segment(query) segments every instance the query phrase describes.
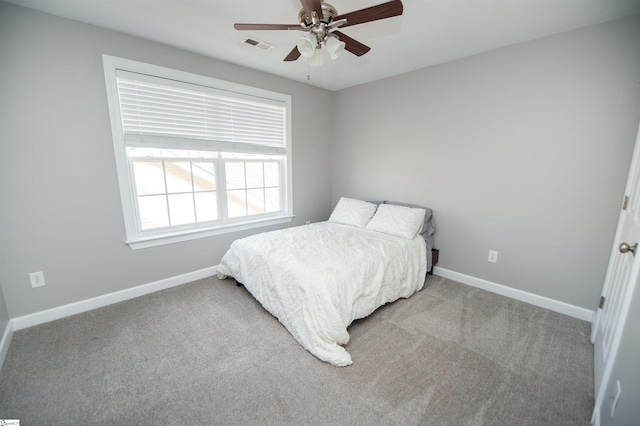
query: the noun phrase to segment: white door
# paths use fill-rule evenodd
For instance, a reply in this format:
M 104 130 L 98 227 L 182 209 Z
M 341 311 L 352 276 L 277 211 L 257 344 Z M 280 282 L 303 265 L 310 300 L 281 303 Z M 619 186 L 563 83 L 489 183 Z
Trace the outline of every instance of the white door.
M 640 130 L 639 128 L 625 191 L 625 200 L 623 201 L 613 246 L 603 288 L 601 301 L 592 327 L 591 340 L 594 345 L 594 365 L 595 405 L 591 423 L 598 425 L 600 418 L 600 412 L 607 412 L 608 406 L 604 402 L 609 400 L 605 393 L 627 316 L 632 295 L 640 274 L 640 251 L 637 244 L 640 240 Z

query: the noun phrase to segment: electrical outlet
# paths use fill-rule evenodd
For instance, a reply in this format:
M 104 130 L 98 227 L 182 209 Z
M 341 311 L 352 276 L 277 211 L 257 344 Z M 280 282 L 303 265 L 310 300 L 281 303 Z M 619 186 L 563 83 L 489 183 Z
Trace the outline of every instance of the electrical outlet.
M 488 262 L 495 263 L 497 263 L 498 256 L 498 252 L 493 250 L 489 250 L 488 258 Z
M 40 272 L 34 272 L 29 274 L 31 285 L 33 288 L 45 286 L 46 285 L 44 275 L 42 271 L 38 271 Z

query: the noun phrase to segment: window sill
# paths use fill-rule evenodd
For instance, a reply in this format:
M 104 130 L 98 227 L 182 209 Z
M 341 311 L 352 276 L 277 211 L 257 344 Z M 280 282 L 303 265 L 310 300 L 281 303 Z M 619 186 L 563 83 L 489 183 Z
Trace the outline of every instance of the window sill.
M 284 216 L 275 218 L 258 220 L 251 222 L 245 222 L 237 224 L 221 226 L 202 230 L 197 230 L 175 233 L 168 233 L 157 235 L 142 237 L 126 241 L 131 249 L 135 250 L 186 241 L 206 237 L 268 226 L 286 223 L 290 223 L 295 216 Z

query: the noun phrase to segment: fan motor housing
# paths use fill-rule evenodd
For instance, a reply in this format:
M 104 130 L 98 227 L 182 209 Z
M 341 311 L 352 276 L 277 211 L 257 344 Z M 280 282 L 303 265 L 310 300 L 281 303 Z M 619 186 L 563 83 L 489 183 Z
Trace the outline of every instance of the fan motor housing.
M 337 9 L 333 6 L 327 3 L 323 2 L 321 4 L 323 15 L 322 17 L 319 17 L 319 20 L 327 24 L 331 22 L 338 14 Z M 302 8 L 299 13 L 299 22 L 305 26 L 313 25 L 313 20 L 311 16 L 307 16 L 305 12 L 304 8 Z

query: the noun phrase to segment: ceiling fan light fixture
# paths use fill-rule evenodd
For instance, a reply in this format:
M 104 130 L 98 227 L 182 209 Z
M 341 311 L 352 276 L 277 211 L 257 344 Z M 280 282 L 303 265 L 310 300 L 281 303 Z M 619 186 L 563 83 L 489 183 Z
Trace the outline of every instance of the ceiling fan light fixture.
M 329 36 L 325 42 L 325 46 L 332 60 L 336 59 L 340 56 L 343 51 L 345 47 L 345 43 L 341 41 L 334 36 Z
M 316 48 L 314 53 L 309 59 L 309 64 L 313 66 L 320 66 L 324 63 L 323 53 L 322 49 L 318 48 Z
M 326 48 L 332 60 L 338 59 L 344 49 L 359 57 L 369 52 L 371 48 L 341 32 L 338 29 L 394 17 L 404 14 L 402 0 L 389 0 L 384 3 L 339 15 L 337 10 L 323 0 L 299 0 L 302 6 L 298 16 L 298 24 L 262 24 L 240 23 L 234 24 L 234 28 L 238 30 L 254 31 L 273 30 L 293 30 L 306 31 L 307 35 L 298 40 L 294 49 L 284 58 L 285 63 L 297 60 L 301 55 L 315 65 L 322 65 L 322 47 Z
M 297 41 L 297 47 L 301 55 L 306 58 L 310 59 L 314 56 L 316 49 L 318 41 L 312 34 L 308 34 Z

